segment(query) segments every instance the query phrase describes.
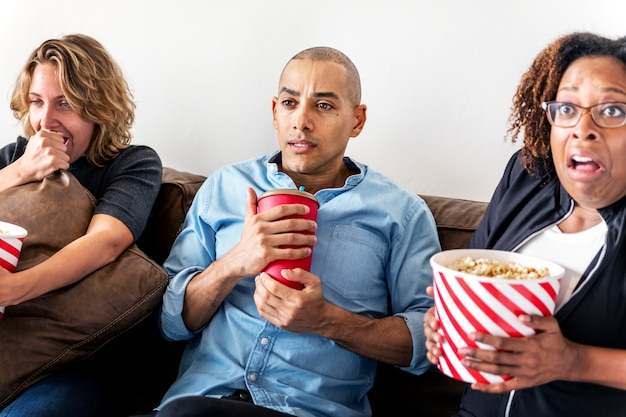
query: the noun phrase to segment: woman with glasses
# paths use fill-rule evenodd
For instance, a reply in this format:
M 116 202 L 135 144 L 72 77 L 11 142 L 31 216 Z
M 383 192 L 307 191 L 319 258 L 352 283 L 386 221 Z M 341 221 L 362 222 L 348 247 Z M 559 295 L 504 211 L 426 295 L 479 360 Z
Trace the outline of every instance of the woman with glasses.
M 573 33 L 560 38 L 542 51 L 522 78 L 514 97 L 509 132 L 513 141 L 523 135 L 523 146 L 510 160 L 479 227 L 468 244 L 469 248 L 487 248 L 514 251 L 546 258 L 565 266 L 566 274 L 562 281 L 554 317 L 522 316 L 522 321 L 537 331 L 537 335 L 521 338 L 505 338 L 476 333 L 474 340 L 495 347 L 498 351 L 461 348 L 465 366 L 484 372 L 513 376 L 509 381 L 492 384 L 473 384 L 465 390 L 459 416 L 485 417 L 490 416 L 603 416 L 626 415 L 626 38 L 614 40 L 588 33 Z M 438 346 L 444 338 L 436 331 L 438 324 L 431 308 L 424 319 L 429 361 L 436 365 L 441 352 Z

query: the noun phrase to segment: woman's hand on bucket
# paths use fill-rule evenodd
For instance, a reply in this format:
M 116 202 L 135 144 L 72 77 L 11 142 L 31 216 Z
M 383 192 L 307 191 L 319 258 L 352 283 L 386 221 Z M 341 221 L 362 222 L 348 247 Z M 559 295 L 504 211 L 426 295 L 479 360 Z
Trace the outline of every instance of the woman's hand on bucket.
M 425 314 L 424 319 L 424 327 L 425 341 L 427 358 L 433 365 L 437 365 L 440 357 L 442 353 L 439 347 L 443 341 L 443 336 L 438 331 L 439 327 L 439 323 L 435 315 L 435 308 L 431 307 Z M 430 286 L 426 288 L 427 295 L 434 296 L 434 288 Z

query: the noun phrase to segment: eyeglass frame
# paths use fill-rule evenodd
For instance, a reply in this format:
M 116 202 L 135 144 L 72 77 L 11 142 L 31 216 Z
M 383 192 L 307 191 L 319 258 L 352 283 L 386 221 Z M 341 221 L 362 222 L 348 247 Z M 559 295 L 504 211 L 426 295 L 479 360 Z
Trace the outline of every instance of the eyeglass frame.
M 541 103 L 541 107 L 546 113 L 547 119 L 552 126 L 564 128 L 569 128 L 574 127 L 578 124 L 585 113 L 589 113 L 594 123 L 601 128 L 617 128 L 626 125 L 626 102 L 610 102 L 600 103 L 587 107 L 580 106 L 570 102 L 552 101 L 546 101 Z M 624 106 L 623 117 L 621 124 L 613 126 L 608 126 L 602 123 L 599 123 L 596 119 L 596 113 L 592 110 L 601 106 L 618 104 Z M 574 123 L 570 125 L 564 125 L 556 124 L 551 115 L 549 109 L 552 104 L 565 104 L 576 108 L 579 112 L 578 117 Z

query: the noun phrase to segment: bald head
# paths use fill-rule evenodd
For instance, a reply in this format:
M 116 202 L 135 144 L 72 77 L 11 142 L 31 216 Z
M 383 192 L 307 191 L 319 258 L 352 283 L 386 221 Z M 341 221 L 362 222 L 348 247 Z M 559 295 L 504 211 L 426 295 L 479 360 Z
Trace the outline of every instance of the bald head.
M 297 60 L 308 60 L 326 62 L 332 62 L 340 65 L 346 69 L 346 86 L 348 90 L 350 99 L 355 106 L 359 105 L 361 100 L 361 86 L 359 73 L 356 67 L 350 59 L 343 53 L 333 48 L 327 47 L 313 47 L 301 51 L 291 58 L 285 67 L 292 61 Z

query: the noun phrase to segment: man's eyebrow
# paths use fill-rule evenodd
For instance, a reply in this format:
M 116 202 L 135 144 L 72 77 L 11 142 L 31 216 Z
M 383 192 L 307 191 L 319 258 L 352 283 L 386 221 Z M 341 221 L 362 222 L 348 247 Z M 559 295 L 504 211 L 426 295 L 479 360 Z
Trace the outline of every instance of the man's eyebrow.
M 328 98 L 339 99 L 338 95 L 336 93 L 332 92 L 315 92 L 313 95 L 314 98 Z M 284 93 L 295 96 L 300 96 L 300 93 L 287 87 L 282 87 L 280 91 L 281 94 Z
M 281 94 L 284 93 L 291 95 L 298 96 L 300 95 L 300 93 L 287 87 L 282 87 L 280 91 Z
M 333 92 L 315 92 L 313 95 L 313 97 L 318 98 L 328 98 L 339 99 L 338 95 Z

